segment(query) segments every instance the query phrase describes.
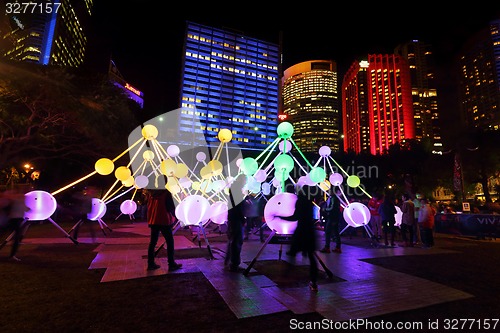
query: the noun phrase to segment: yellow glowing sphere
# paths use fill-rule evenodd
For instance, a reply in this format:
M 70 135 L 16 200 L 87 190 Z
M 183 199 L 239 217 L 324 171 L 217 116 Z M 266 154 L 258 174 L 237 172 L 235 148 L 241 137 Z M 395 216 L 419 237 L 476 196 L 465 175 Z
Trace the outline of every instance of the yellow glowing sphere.
M 228 129 L 221 129 L 218 134 L 218 138 L 221 142 L 225 143 L 231 141 L 232 137 L 232 134 L 230 130 Z
M 127 180 L 131 175 L 132 174 L 130 169 L 128 167 L 122 166 L 120 167 L 118 167 L 115 171 L 115 177 L 119 180 L 123 182 Z
M 167 190 L 169 190 L 172 194 L 176 194 L 180 192 L 181 191 L 180 187 L 176 184 L 171 184 L 167 183 L 166 186 Z
M 147 150 L 145 151 L 144 151 L 143 155 L 143 159 L 147 161 L 150 161 L 154 160 L 154 156 L 155 156 L 153 152 L 151 150 Z
M 130 187 L 134 185 L 135 181 L 134 182 L 134 178 L 135 177 L 131 176 L 124 181 L 122 181 L 122 184 L 126 187 Z
M 107 158 L 100 158 L 95 164 L 95 168 L 96 172 L 102 175 L 108 175 L 112 173 L 114 169 L 114 165 L 113 161 Z
M 322 190 L 327 191 L 331 188 L 331 183 L 327 180 L 324 181 L 319 184 L 319 186 Z
M 171 159 L 166 159 L 168 160 L 163 160 L 160 164 L 160 169 L 161 173 L 167 176 L 172 176 L 174 173 L 176 169 L 176 165 L 175 161 Z
M 198 191 L 200 189 L 201 183 L 197 181 L 196 181 L 192 183 L 191 186 L 193 190 Z
M 189 169 L 186 164 L 180 163 L 178 164 L 177 164 L 175 169 L 174 174 L 177 178 L 182 178 L 187 176 Z
M 212 177 L 215 177 L 221 174 L 223 170 L 223 166 L 221 162 L 217 160 L 212 160 L 205 166 L 200 170 L 200 174 L 203 179 L 208 179 Z
M 156 139 L 158 135 L 158 131 L 156 127 L 152 125 L 145 125 L 142 130 L 142 134 L 145 139 L 150 140 Z

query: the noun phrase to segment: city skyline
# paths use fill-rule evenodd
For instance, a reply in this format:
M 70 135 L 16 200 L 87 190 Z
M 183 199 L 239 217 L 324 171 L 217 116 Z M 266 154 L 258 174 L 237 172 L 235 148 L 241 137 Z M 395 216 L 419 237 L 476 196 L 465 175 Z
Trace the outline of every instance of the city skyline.
M 340 12 L 336 14 L 320 8 L 314 8 L 306 18 L 296 18 L 275 12 L 248 11 L 243 14 L 209 15 L 212 9 L 200 8 L 166 13 L 159 10 L 155 11 L 150 1 L 144 1 L 139 5 L 121 5 L 120 15 L 112 14 L 113 2 L 95 3 L 94 18 L 96 39 L 90 41 L 90 46 L 100 54 L 110 54 L 127 81 L 145 93 L 145 106 L 148 112 L 170 111 L 178 106 L 183 39 L 186 21 L 190 21 L 219 28 L 237 30 L 250 37 L 272 42 L 282 42 L 283 50 L 283 70 L 299 62 L 311 60 L 334 60 L 338 65 L 339 81 L 353 61 L 366 59 L 369 53 L 391 53 L 398 44 L 414 39 L 419 39 L 432 45 L 443 87 L 442 94 L 449 93 L 449 69 L 452 59 L 466 39 L 485 27 L 489 21 L 499 16 L 500 10 L 489 7 L 454 9 L 454 13 L 439 9 L 417 8 L 409 13 L 395 9 L 369 9 L 353 12 L 352 24 L 346 24 Z M 418 18 L 425 18 L 420 23 Z

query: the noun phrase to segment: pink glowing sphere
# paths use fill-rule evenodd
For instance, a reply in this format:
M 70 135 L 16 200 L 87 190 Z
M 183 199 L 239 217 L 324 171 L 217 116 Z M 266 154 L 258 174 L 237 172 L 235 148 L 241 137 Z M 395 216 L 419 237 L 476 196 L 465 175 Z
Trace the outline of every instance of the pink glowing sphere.
M 285 192 L 277 194 L 270 199 L 266 204 L 264 210 L 264 217 L 268 227 L 272 230 L 276 230 L 276 234 L 288 235 L 293 233 L 297 225 L 297 221 L 289 221 L 281 219 L 279 216 L 287 217 L 293 215 L 295 208 L 295 204 L 297 200 L 297 196 L 292 193 Z
M 210 217 L 210 204 L 207 198 L 200 195 L 190 195 L 183 199 L 177 206 L 175 210 L 175 215 L 184 226 L 193 225 L 198 225 L 201 223 L 205 223 Z
M 47 219 L 55 212 L 57 207 L 57 203 L 54 197 L 50 193 L 43 191 L 36 190 L 38 191 L 32 191 L 25 194 L 25 204 L 28 210 L 24 214 L 25 219 L 30 220 L 39 221 Z
M 222 201 L 218 201 L 213 203 L 210 207 L 209 216 L 210 216 L 210 220 L 215 223 L 220 225 L 225 223 L 227 221 L 228 215 L 228 206 L 226 202 Z
M 343 216 L 348 225 L 352 227 L 359 227 L 368 224 L 370 220 L 371 215 L 369 209 L 363 204 L 359 202 L 352 202 L 354 203 L 349 203 L 347 207 L 345 207 L 343 212 Z
M 122 202 L 120 206 L 120 210 L 122 214 L 126 214 L 128 215 L 133 214 L 136 212 L 137 208 L 137 204 L 134 200 L 130 200 L 130 199 Z
M 105 203 L 100 199 L 96 198 L 92 198 L 92 202 L 91 211 L 87 214 L 87 218 L 92 221 L 95 221 L 100 219 L 105 215 L 107 208 Z

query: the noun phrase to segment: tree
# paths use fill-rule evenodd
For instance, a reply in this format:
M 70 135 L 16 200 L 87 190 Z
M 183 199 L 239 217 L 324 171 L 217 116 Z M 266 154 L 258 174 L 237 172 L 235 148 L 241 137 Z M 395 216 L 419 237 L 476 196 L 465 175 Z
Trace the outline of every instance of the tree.
M 0 170 L 12 167 L 19 167 L 25 160 L 43 164 L 51 161 L 50 167 L 55 167 L 54 161 L 79 165 L 79 170 L 75 171 L 81 174 L 93 170 L 93 165 L 98 158 L 104 157 L 113 158 L 127 147 L 127 135 L 139 124 L 133 113 L 135 107 L 120 89 L 109 82 L 105 76 L 90 72 L 84 73 L 77 70 L 2 60 L 0 64 Z

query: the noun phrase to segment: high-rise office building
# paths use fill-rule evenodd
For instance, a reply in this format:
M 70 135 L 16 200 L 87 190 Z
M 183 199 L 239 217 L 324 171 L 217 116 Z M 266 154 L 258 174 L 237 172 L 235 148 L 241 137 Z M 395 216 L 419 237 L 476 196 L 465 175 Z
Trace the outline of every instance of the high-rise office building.
M 410 77 L 408 65 L 405 59 L 399 55 L 389 54 L 373 54 L 368 56 L 367 64 L 352 65 L 350 70 L 350 74 L 345 76 L 342 85 L 342 102 L 345 108 L 343 112 L 344 132 L 344 150 L 359 152 L 362 148 L 361 143 L 367 139 L 360 139 L 364 133 L 359 125 L 362 121 L 352 121 L 352 119 L 362 119 L 366 110 L 358 105 L 359 103 L 353 100 L 364 94 L 367 94 L 370 151 L 372 155 L 385 153 L 390 146 L 399 143 L 403 143 L 408 139 L 415 139 Z M 366 74 L 367 89 L 361 86 L 365 81 L 359 78 L 355 72 L 356 68 Z
M 489 27 L 478 33 L 466 43 L 459 57 L 459 76 L 460 80 L 459 89 L 459 97 L 466 124 L 470 127 L 485 130 L 500 130 L 500 18 L 489 23 Z
M 245 36 L 240 32 L 215 28 L 187 21 L 181 81 L 181 112 L 179 121 L 177 141 L 189 143 L 191 139 L 202 134 L 209 145 L 216 146 L 220 143 L 217 136 L 220 129 L 229 129 L 232 133 L 232 142 L 244 150 L 261 150 L 269 146 L 277 137 L 277 128 L 280 52 L 279 45 Z
M 341 95 L 342 97 L 344 147 L 344 151 L 351 151 L 355 153 L 370 152 L 370 129 L 369 106 L 368 99 L 369 95 L 368 86 L 368 77 L 367 73 L 368 67 L 368 61 L 363 61 L 359 62 L 355 61 L 351 65 L 344 77 Z
M 284 71 L 282 88 L 283 112 L 286 120 L 292 124 L 294 128 L 293 139 L 302 152 L 317 152 L 323 146 L 329 146 L 333 152 L 341 150 L 340 129 L 340 115 L 338 97 L 336 62 L 327 60 L 313 60 L 300 63 L 290 67 Z
M 433 151 L 442 151 L 442 140 L 441 135 L 439 111 L 437 99 L 437 93 L 434 58 L 430 45 L 418 40 L 411 40 L 413 41 L 398 45 L 395 49 L 394 53 L 400 55 L 405 58 L 408 63 L 410 74 L 414 115 L 415 127 L 415 139 L 421 141 L 425 139 L 429 139 L 433 146 Z
M 87 30 L 93 6 L 93 0 L 46 0 L 41 2 L 17 1 L 11 1 L 6 9 L 10 27 L 2 26 L 5 31 L 0 31 L 1 45 L 0 49 L 4 57 L 15 60 L 37 63 L 43 65 L 59 65 L 67 67 L 77 67 L 83 64 L 87 42 Z M 24 6 L 30 6 L 25 11 Z

